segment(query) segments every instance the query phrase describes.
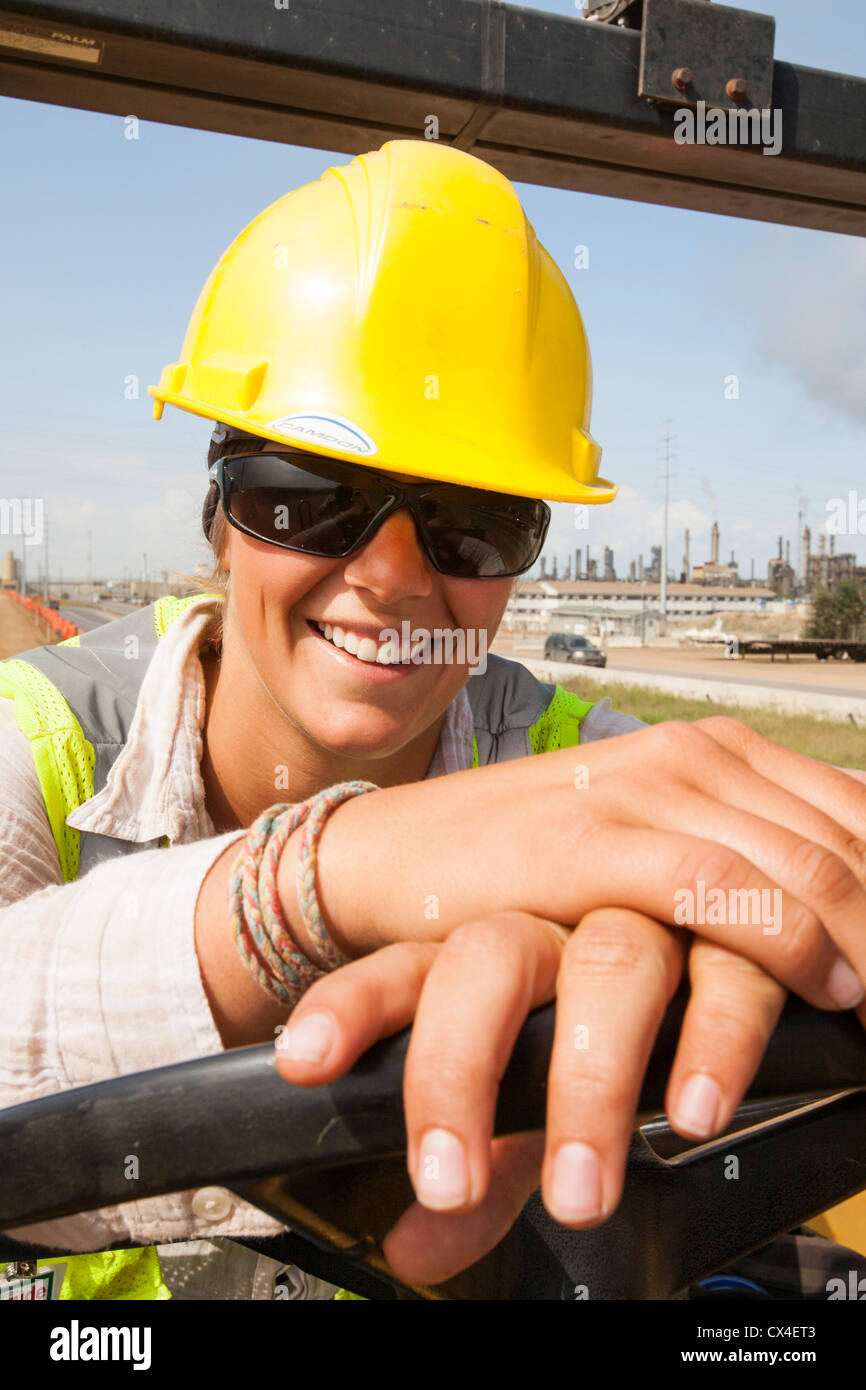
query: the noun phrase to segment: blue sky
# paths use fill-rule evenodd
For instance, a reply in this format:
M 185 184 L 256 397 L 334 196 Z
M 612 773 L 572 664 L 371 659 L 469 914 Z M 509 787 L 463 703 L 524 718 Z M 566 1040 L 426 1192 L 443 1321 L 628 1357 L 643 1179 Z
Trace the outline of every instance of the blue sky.
M 144 551 L 151 571 L 190 568 L 207 557 L 199 523 L 208 433 L 207 423 L 170 408 L 157 424 L 146 388 L 179 353 L 186 324 L 206 275 L 235 236 L 264 206 L 349 156 L 141 122 L 138 141 L 125 140 L 123 118 L 0 98 L 6 212 L 0 232 L 4 460 L 0 476 L 2 497 L 44 497 L 53 575 L 85 576 L 87 529 L 92 529 L 94 574 L 140 573 Z M 709 557 L 709 527 L 718 515 L 723 560 L 734 550 L 742 573 L 763 576 L 780 532 L 794 547 L 799 498 L 806 498 L 813 536 L 824 523 L 829 499 L 866 485 L 866 240 L 523 185 L 517 187 L 538 236 L 566 273 L 581 308 L 592 348 L 595 382 L 592 431 L 604 448 L 602 473 L 622 486 L 613 505 L 590 509 L 589 531 L 574 531 L 572 508 L 555 505 L 547 559 L 589 543 L 595 556 L 612 544 L 619 574 L 661 537 L 661 437 L 670 418 L 672 445 L 670 565 L 679 570 L 684 526 L 691 526 L 693 564 Z M 776 57 L 866 76 L 866 16 L 861 0 L 777 0 L 757 5 L 741 0 L 742 7 L 777 14 Z M 836 547 L 866 559 L 866 535 L 838 537 Z M 564 0 L 525 7 L 576 15 Z M 133 375 L 141 382 L 139 399 L 124 399 L 124 382 Z M 588 269 L 572 265 L 578 244 L 589 248 Z M 725 380 L 739 379 L 739 399 L 725 399 Z M 36 547 L 27 547 L 28 573 L 36 570 Z

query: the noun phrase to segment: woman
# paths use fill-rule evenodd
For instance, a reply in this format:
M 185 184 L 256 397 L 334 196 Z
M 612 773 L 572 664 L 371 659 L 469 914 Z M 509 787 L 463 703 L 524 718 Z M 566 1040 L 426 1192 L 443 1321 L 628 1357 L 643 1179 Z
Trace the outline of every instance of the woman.
M 720 1132 L 747 1088 L 790 988 L 823 1009 L 860 1006 L 866 969 L 863 788 L 842 772 L 780 749 L 728 719 L 653 728 L 539 683 L 516 664 L 491 658 L 473 675 L 465 651 L 429 634 L 471 634 L 483 653 L 501 619 L 515 577 L 536 562 L 547 527 L 543 498 L 598 504 L 616 493 L 598 474 L 600 450 L 589 434 L 590 366 L 580 316 L 563 277 L 535 238 L 509 181 L 474 156 L 424 141 L 393 141 L 279 200 L 252 222 L 219 261 L 201 293 L 180 356 L 151 390 L 158 419 L 165 401 L 214 421 L 204 525 L 217 557 L 216 596 L 155 605 L 68 648 L 42 648 L 5 665 L 3 758 L 9 795 L 0 843 L 9 871 L 0 934 L 11 994 L 2 1022 L 3 1106 L 85 1082 L 275 1037 L 279 1073 L 297 1085 L 318 1085 L 344 1073 L 375 1039 L 415 1022 L 404 1082 L 410 1173 L 418 1199 L 384 1243 L 392 1267 L 410 1282 L 435 1282 L 470 1264 L 500 1239 L 539 1182 L 549 1212 L 574 1229 L 599 1223 L 617 1204 L 645 1059 L 687 961 L 693 991 L 666 1097 L 671 1123 L 690 1139 Z M 211 1238 L 210 1296 L 227 1296 L 218 1276 L 243 1240 L 276 1232 L 278 1224 L 216 1188 L 99 1212 L 12 1234 L 64 1248 L 105 1249 L 122 1235 L 157 1244 L 164 1270 L 191 1235 Z M 490 1143 L 496 1083 L 526 1012 L 557 995 L 558 1009 L 546 1135 Z M 696 885 L 780 891 L 781 930 L 675 922 L 675 895 Z M 36 718 L 46 679 L 71 708 L 61 729 Z M 272 910 L 264 924 L 243 893 L 243 864 Z M 269 807 L 302 804 L 311 819 L 271 821 Z M 414 662 L 403 627 L 429 636 Z M 270 893 L 261 864 L 278 829 Z M 589 1029 L 590 1047 L 575 1048 L 575 1029 Z M 300 955 L 279 935 L 280 913 Z

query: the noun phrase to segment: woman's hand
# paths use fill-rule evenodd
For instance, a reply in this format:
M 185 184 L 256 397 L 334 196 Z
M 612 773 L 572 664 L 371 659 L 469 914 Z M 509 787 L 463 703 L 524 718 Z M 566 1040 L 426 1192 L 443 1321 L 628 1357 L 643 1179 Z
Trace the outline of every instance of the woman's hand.
M 375 792 L 346 802 L 331 814 L 319 850 L 318 894 L 324 920 L 344 952 L 353 958 L 398 940 L 444 940 L 459 924 L 518 909 L 569 926 L 595 909 L 618 905 L 663 923 L 687 925 L 701 937 L 750 961 L 816 1007 L 852 1007 L 863 999 L 866 961 L 866 788 L 844 772 L 773 744 L 737 721 L 715 717 L 692 724 L 670 722 L 599 742 Z M 301 947 L 316 956 L 296 906 L 295 879 L 298 834 L 290 840 L 279 864 L 278 885 L 284 910 Z
M 866 980 L 866 773 L 850 773 L 780 748 L 736 721 L 712 717 L 695 725 L 668 723 L 605 741 L 380 791 L 337 807 L 325 828 L 319 854 L 318 895 L 326 924 L 347 955 L 357 957 L 395 941 L 442 941 L 459 923 L 519 909 L 571 926 L 590 910 L 619 903 L 656 920 L 673 923 L 683 896 L 708 901 L 714 888 L 750 908 L 748 894 L 770 909 L 770 920 L 714 921 L 711 913 L 683 922 L 702 938 L 757 965 L 819 1007 L 853 1006 L 855 985 L 846 961 Z M 269 1038 L 282 1015 L 241 963 L 224 922 L 228 875 L 238 847 L 232 843 L 211 866 L 196 903 L 195 938 L 202 978 L 225 1047 Z M 283 911 L 300 946 L 316 958 L 296 903 L 295 875 L 301 831 L 296 831 L 280 859 L 278 885 Z M 866 1026 L 866 1002 L 857 1014 Z
M 443 944 L 423 942 L 392 944 L 319 980 L 304 997 L 277 1041 L 277 1070 L 296 1085 L 325 1084 L 344 1074 L 373 1042 L 414 1023 L 404 1074 L 409 1172 L 418 1197 L 383 1243 L 394 1272 L 410 1283 L 437 1283 L 475 1262 L 504 1236 L 540 1181 L 544 1203 L 555 1220 L 574 1228 L 599 1224 L 620 1200 L 627 1153 L 646 1065 L 668 1002 L 678 986 L 691 937 L 631 909 L 606 908 L 589 911 L 570 934 L 555 922 L 526 912 L 503 912 L 453 930 Z M 691 994 L 666 1095 L 668 1118 L 681 1135 L 699 1139 L 722 1130 L 749 1086 L 784 1002 L 785 991 L 755 964 L 718 946 L 695 940 L 689 958 Z M 556 1028 L 549 1075 L 546 1134 L 491 1139 L 499 1081 L 528 1012 L 557 996 Z

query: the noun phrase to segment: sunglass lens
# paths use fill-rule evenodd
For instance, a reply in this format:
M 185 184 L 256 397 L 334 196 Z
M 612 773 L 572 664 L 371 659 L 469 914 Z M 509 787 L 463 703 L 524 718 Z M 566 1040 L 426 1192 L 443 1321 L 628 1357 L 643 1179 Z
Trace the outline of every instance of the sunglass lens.
M 341 478 L 308 473 L 271 455 L 232 461 L 231 514 L 240 524 L 267 542 L 290 545 L 293 549 L 336 557 L 351 552 L 381 508 L 385 494 L 377 495 L 375 490 L 359 490 Z
M 498 494 L 495 507 L 491 506 L 491 494 L 467 489 L 465 498 L 456 501 L 453 493 L 427 493 L 420 502 L 432 558 L 440 571 L 454 577 L 494 577 L 517 574 L 528 568 L 536 559 L 545 535 L 547 510 L 544 504 L 530 499 L 510 499 Z

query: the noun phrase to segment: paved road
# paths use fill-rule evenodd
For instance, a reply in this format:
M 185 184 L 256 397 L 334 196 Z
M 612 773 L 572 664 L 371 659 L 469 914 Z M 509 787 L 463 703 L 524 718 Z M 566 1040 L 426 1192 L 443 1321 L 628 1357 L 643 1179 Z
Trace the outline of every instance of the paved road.
M 607 670 L 613 680 L 634 675 L 673 676 L 735 685 L 768 687 L 810 694 L 846 696 L 857 699 L 866 699 L 866 665 L 847 661 L 818 662 L 814 657 L 797 657 L 790 661 L 773 662 L 766 658 L 726 659 L 720 650 L 705 651 L 698 648 L 648 648 L 609 649 Z M 503 648 L 502 655 L 543 660 L 543 649 L 510 652 Z M 569 669 L 566 663 L 556 663 Z
M 117 614 L 92 609 L 85 607 L 75 607 L 64 604 L 60 609 L 61 616 L 76 625 L 82 634 L 102 625 Z

